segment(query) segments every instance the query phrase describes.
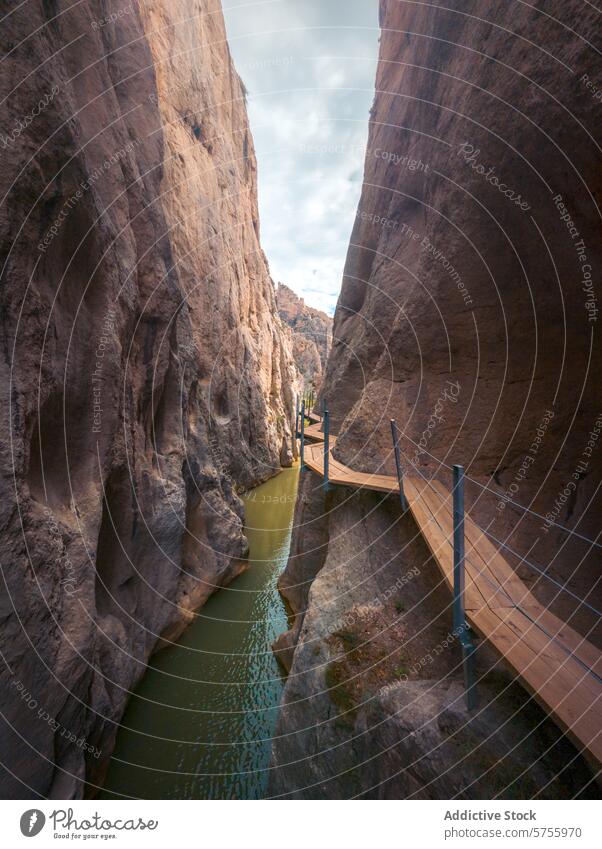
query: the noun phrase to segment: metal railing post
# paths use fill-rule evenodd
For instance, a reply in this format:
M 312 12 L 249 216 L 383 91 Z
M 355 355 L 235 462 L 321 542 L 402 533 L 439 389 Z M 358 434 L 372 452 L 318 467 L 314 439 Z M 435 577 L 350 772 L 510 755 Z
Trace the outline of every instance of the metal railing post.
M 301 472 L 305 471 L 304 456 L 304 452 L 305 410 L 305 400 L 303 400 L 301 406 L 301 417 L 300 450 L 300 470 Z
M 465 579 L 464 575 L 465 559 L 464 505 L 464 470 L 462 466 L 453 465 L 453 546 L 454 550 L 453 571 L 454 598 L 453 607 L 453 625 L 456 630 L 465 624 L 464 603 L 464 593 Z
M 477 704 L 476 691 L 475 649 L 466 620 L 464 603 L 465 581 L 465 533 L 464 520 L 465 516 L 464 499 L 464 467 L 459 465 L 453 465 L 453 548 L 454 552 L 453 567 L 453 631 L 459 638 L 462 648 L 464 680 L 466 704 L 469 710 L 473 709 Z
M 324 442 L 324 481 L 323 485 L 326 492 L 329 490 L 329 410 L 324 410 L 323 424 Z
M 404 512 L 408 509 L 408 505 L 403 486 L 403 472 L 401 464 L 401 460 L 399 444 L 399 439 L 396 421 L 392 418 L 390 421 L 393 441 L 396 465 L 400 496 L 401 507 Z

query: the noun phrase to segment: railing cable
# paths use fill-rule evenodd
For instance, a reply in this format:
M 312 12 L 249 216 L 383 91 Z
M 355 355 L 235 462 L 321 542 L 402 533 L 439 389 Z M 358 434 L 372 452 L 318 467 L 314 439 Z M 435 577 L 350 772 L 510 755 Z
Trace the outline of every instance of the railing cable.
M 465 475 L 466 479 L 486 491 L 511 504 L 519 509 L 532 515 L 545 522 L 558 528 L 568 534 L 577 537 L 590 545 L 598 548 L 602 548 L 602 543 L 593 540 L 577 531 L 555 521 L 549 519 L 528 507 L 517 502 L 500 492 L 493 489 L 474 478 L 469 475 Z M 423 453 L 433 460 L 440 466 L 452 472 L 453 467 L 439 459 L 417 443 L 403 431 L 402 436 Z M 413 467 L 421 474 L 412 460 L 409 460 Z

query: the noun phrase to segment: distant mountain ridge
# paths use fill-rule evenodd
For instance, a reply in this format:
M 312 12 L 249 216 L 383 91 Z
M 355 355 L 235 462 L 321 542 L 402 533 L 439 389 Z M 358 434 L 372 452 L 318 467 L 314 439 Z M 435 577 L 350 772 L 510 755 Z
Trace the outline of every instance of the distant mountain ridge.
M 277 306 L 280 317 L 291 329 L 293 336 L 293 357 L 299 370 L 307 382 L 313 382 L 317 389 L 320 385 L 332 337 L 333 319 L 324 312 L 306 304 L 304 300 L 285 284 L 279 283 L 277 291 Z

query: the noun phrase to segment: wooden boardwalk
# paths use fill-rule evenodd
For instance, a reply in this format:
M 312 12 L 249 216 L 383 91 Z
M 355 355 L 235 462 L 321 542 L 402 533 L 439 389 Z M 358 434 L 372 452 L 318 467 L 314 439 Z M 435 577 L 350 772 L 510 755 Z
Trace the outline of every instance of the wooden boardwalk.
M 602 653 L 592 644 L 542 606 L 481 529 L 466 514 L 465 521 L 465 582 L 464 605 L 469 625 L 495 648 L 523 684 L 584 754 L 599 765 L 602 761 Z M 453 590 L 453 501 L 451 492 L 439 481 L 428 481 L 404 476 L 404 492 L 414 519 L 449 587 Z M 356 472 L 337 461 L 330 452 L 329 457 L 329 483 L 387 493 L 400 493 L 397 477 Z M 318 475 L 324 476 L 324 445 L 305 445 L 305 464 Z M 306 435 L 315 440 L 323 439 L 320 423 L 306 428 Z M 336 439 L 330 436 L 330 446 Z

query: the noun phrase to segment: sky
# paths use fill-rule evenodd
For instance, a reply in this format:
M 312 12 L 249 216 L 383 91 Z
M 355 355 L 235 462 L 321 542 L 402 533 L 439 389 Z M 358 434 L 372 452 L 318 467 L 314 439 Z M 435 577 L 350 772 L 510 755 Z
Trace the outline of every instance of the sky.
M 361 189 L 369 113 L 372 104 L 378 47 L 378 0 L 223 0 L 228 37 L 235 65 L 248 90 L 248 112 L 257 155 L 261 239 L 274 281 L 287 284 L 311 305 L 333 314 L 341 284 L 345 258 Z

